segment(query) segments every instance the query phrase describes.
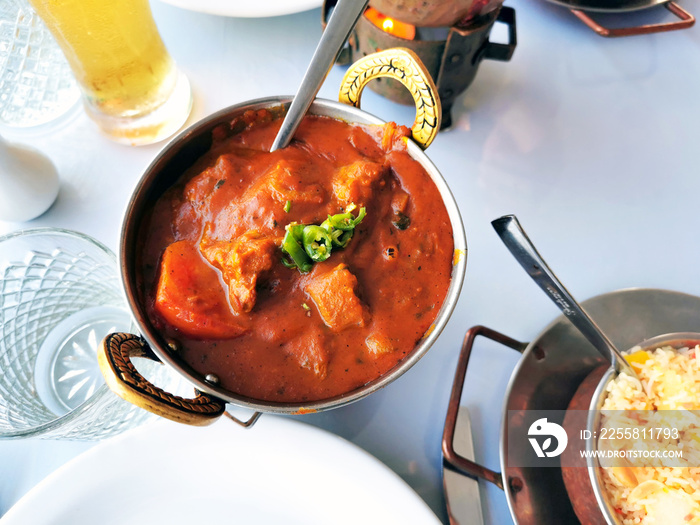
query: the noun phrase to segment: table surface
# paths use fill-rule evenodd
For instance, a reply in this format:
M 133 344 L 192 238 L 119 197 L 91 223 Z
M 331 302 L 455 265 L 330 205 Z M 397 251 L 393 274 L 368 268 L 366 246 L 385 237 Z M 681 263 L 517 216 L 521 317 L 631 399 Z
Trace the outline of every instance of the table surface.
M 517 12 L 518 47 L 510 63 L 483 61 L 473 85 L 457 100 L 453 110 L 454 129 L 441 133 L 427 152 L 449 184 L 460 207 L 469 246 L 466 280 L 455 313 L 435 345 L 415 367 L 388 387 L 353 405 L 301 419 L 344 437 L 373 454 L 406 480 L 442 520 L 446 520 L 441 484 L 441 436 L 455 364 L 466 328 L 483 323 L 524 341 L 534 338 L 559 312 L 524 273 L 493 232 L 490 221 L 504 214 L 516 214 L 544 257 L 573 294 L 581 300 L 613 290 L 631 287 L 662 288 L 700 295 L 698 272 L 700 217 L 696 206 L 700 188 L 700 104 L 696 103 L 700 74 L 700 26 L 678 32 L 620 39 L 601 39 L 565 9 L 540 1 L 509 3 Z M 255 19 L 216 17 L 153 2 L 153 11 L 166 45 L 192 84 L 195 103 L 189 123 L 231 104 L 262 96 L 295 94 L 321 33 L 320 9 L 279 17 Z M 31 144 L 51 157 L 62 175 L 59 199 L 46 214 L 26 224 L 0 223 L 0 234 L 28 227 L 53 226 L 81 231 L 116 249 L 123 210 L 137 179 L 163 144 L 137 148 L 115 144 L 103 137 L 81 111 L 47 133 L 6 135 L 7 139 Z M 509 349 L 489 346 L 473 354 L 462 402 L 471 412 L 476 458 L 488 466 L 498 469 L 501 414 L 504 395 L 517 355 Z M 93 444 L 42 440 L 0 441 L 0 515 L 44 477 Z M 362 108 L 384 119 L 410 125 L 414 111 L 366 91 Z M 501 524 L 512 521 L 502 491 L 482 482 L 482 498 L 486 523 Z M 319 95 L 334 100 L 345 68 L 333 67 Z

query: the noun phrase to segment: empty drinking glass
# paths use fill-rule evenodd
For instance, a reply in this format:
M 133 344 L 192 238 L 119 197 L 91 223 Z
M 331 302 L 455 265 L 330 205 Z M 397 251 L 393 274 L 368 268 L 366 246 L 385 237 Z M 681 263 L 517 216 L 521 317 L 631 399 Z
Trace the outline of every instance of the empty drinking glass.
M 42 437 L 93 440 L 104 438 L 140 424 L 151 417 L 150 413 L 122 400 L 107 388 L 98 367 L 96 353 L 99 343 L 109 332 L 133 330 L 130 314 L 122 297 L 115 255 L 104 246 L 83 234 L 59 229 L 34 229 L 0 237 L 0 438 Z M 140 371 L 160 383 L 178 387 L 179 379 L 160 364 L 142 360 Z
M 80 90 L 67 62 L 58 45 L 42 21 L 25 0 L 1 0 L 0 5 L 0 128 L 20 129 L 33 128 L 46 124 L 64 115 L 70 110 L 77 107 L 80 99 Z

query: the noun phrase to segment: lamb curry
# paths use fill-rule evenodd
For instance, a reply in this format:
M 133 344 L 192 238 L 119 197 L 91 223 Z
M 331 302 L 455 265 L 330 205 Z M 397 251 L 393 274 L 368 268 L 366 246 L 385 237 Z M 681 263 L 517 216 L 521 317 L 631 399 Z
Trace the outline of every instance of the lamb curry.
M 253 399 L 280 402 L 307 402 L 345 394 L 381 376 L 410 354 L 436 318 L 450 284 L 454 249 L 451 223 L 437 187 L 419 163 L 411 158 L 404 143 L 411 130 L 391 123 L 381 126 L 353 125 L 329 117 L 306 116 L 289 148 L 268 152 L 281 121 L 265 110 L 247 113 L 229 125 L 214 129 L 212 148 L 155 202 L 140 240 L 141 292 L 152 324 L 168 338 L 177 341 L 182 358 L 201 375 L 215 373 L 224 388 Z

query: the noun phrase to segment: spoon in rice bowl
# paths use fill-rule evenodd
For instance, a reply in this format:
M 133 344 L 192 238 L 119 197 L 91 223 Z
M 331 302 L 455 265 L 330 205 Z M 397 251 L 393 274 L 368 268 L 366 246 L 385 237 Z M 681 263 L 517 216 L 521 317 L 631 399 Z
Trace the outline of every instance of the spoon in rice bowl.
M 623 372 L 633 378 L 637 378 L 637 374 L 610 340 L 561 283 L 538 252 L 514 215 L 507 215 L 492 221 L 492 225 L 503 242 L 515 258 L 530 276 L 589 342 L 605 357 L 609 360 L 617 373 Z

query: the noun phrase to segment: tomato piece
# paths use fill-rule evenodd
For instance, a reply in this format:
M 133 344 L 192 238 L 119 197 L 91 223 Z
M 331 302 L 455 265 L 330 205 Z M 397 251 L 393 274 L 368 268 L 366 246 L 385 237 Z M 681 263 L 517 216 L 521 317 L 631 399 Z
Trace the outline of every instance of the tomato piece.
M 162 256 L 155 300 L 155 310 L 165 321 L 188 337 L 203 339 L 213 338 L 220 339 L 236 338 L 246 332 L 245 328 L 234 315 L 227 300 L 226 292 L 217 272 L 202 257 L 197 247 L 187 241 L 178 241 L 168 246 Z

